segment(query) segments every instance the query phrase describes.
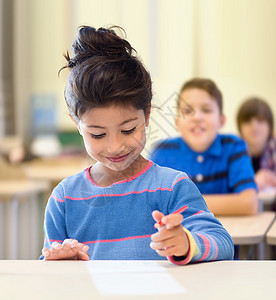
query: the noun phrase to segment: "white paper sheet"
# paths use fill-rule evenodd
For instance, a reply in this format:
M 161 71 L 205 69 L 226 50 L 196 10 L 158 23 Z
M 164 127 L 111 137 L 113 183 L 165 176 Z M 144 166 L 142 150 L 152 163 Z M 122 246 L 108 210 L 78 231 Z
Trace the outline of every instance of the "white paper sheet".
M 92 279 L 100 294 L 105 295 L 146 295 L 169 294 L 178 294 L 186 293 L 186 290 L 168 273 L 166 269 L 154 261 L 89 261 L 88 268 L 91 275 Z

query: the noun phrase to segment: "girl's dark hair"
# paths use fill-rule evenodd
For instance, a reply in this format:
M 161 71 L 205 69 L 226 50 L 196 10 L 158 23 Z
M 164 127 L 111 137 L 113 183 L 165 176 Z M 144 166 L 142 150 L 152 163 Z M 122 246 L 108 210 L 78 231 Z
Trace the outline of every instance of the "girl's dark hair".
M 177 105 L 178 109 L 180 107 L 181 97 L 181 93 L 185 90 L 186 90 L 194 88 L 200 89 L 205 91 L 212 97 L 213 97 L 219 108 L 220 113 L 222 114 L 223 108 L 223 99 L 221 91 L 218 88 L 216 84 L 212 80 L 203 78 L 194 78 L 184 83 L 180 90 L 180 93 L 177 101 Z
M 273 135 L 274 125 L 274 120 L 272 111 L 270 107 L 267 103 L 267 102 L 260 98 L 256 97 L 251 97 L 244 101 L 240 108 L 239 109 L 237 116 L 237 121 L 239 132 L 241 132 L 241 124 L 249 121 L 253 118 L 256 118 L 260 120 L 265 120 L 269 124 L 270 132 L 269 137 L 270 139 Z
M 87 26 L 81 26 L 78 32 L 78 35 L 72 46 L 73 57 L 70 58 L 68 52 L 64 55 L 67 60 L 67 65 L 60 70 L 67 68 L 71 69 L 65 89 L 65 99 L 70 113 L 78 121 L 85 112 L 93 108 L 107 106 L 111 104 L 118 104 L 126 106 L 130 105 L 137 109 L 142 109 L 146 115 L 152 98 L 152 83 L 150 75 L 136 55 L 135 49 L 131 47 L 130 43 L 117 35 L 113 29 L 117 29 L 124 32 L 121 27 L 115 26 L 108 28 L 99 28 L 98 30 L 93 27 Z

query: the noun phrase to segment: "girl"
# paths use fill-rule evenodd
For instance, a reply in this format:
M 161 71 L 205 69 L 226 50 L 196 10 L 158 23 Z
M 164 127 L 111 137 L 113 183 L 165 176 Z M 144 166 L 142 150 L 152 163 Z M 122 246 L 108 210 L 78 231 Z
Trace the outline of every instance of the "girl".
M 208 209 L 201 195 L 195 186 L 184 173 L 167 168 L 163 168 L 144 158 L 141 154 L 146 142 L 145 129 L 149 123 L 152 94 L 152 85 L 150 75 L 135 55 L 135 51 L 127 41 L 116 34 L 113 28 L 107 29 L 84 26 L 80 28 L 78 36 L 73 45 L 73 57 L 66 56 L 68 63 L 67 67 L 71 70 L 65 90 L 65 98 L 71 117 L 83 138 L 87 153 L 98 162 L 80 173 L 65 179 L 55 188 L 48 202 L 45 214 L 45 244 L 42 253 L 45 260 L 70 259 L 80 260 L 97 259 L 122 260 L 126 259 L 139 260 L 149 260 L 168 259 L 176 264 L 186 264 L 190 262 L 231 259 L 233 255 L 233 243 L 228 233 Z M 188 206 L 183 214 L 172 212 Z
M 254 97 L 246 100 L 239 109 L 237 116 L 237 120 L 238 128 L 242 137 L 247 143 L 249 153 L 251 157 L 252 163 L 255 173 L 255 179 L 259 189 L 263 189 L 267 186 L 276 186 L 276 139 L 273 137 L 274 121 L 273 115 L 270 107 L 265 101 L 259 98 Z

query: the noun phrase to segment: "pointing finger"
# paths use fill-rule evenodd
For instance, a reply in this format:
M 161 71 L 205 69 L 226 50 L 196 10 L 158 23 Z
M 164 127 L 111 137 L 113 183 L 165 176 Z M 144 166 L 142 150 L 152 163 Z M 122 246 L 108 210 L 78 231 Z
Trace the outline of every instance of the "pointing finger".
M 166 216 L 162 218 L 162 223 L 167 226 L 165 227 L 169 229 L 170 228 L 175 227 L 181 224 L 183 220 L 183 218 L 182 214 L 178 213 L 176 214 L 171 214 Z

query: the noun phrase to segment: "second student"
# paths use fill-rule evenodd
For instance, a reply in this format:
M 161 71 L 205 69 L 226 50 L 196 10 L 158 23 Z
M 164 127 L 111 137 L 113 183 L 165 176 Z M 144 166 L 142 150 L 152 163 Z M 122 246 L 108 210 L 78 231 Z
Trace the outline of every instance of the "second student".
M 256 214 L 258 208 L 257 201 L 256 185 L 254 181 L 254 173 L 247 150 L 245 142 L 236 136 L 228 134 L 219 134 L 218 132 L 225 122 L 225 117 L 223 113 L 223 105 L 222 94 L 214 82 L 209 79 L 195 78 L 183 84 L 177 102 L 177 109 L 176 126 L 181 135 L 180 137 L 171 138 L 161 141 L 153 151 L 150 158 L 159 165 L 169 167 L 186 172 L 195 183 L 203 195 L 206 202 L 210 210 L 217 215 L 251 215 Z

